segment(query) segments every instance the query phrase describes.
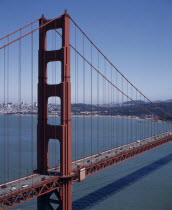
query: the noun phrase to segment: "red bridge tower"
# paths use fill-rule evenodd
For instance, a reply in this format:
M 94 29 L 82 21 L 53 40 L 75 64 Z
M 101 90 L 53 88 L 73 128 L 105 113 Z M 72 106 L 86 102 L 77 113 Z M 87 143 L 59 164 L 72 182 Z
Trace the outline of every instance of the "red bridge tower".
M 52 19 L 50 23 L 39 29 L 39 62 L 38 64 L 39 68 L 38 95 L 38 116 L 37 139 L 37 162 L 38 172 L 41 174 L 47 174 L 48 170 L 48 147 L 49 139 L 54 139 L 59 140 L 60 144 L 60 163 L 61 183 L 61 187 L 59 193 L 55 193 L 59 199 L 60 209 L 67 210 L 72 210 L 72 183 L 71 179 L 72 167 L 72 156 L 71 133 L 71 94 L 70 71 L 70 48 L 69 44 L 70 38 L 70 20 L 69 15 L 65 12 L 62 16 L 53 20 Z M 48 97 L 60 97 L 61 101 L 61 125 L 48 125 Z M 46 42 L 46 37 L 47 31 L 62 28 L 62 48 L 57 50 L 47 51 Z M 47 84 L 47 66 L 48 62 L 52 62 L 55 61 L 61 61 L 61 84 L 52 84 L 54 85 Z M 43 16 L 39 22 L 41 26 L 45 24 L 51 20 L 46 20 Z M 38 198 L 38 200 L 43 201 L 47 194 L 41 198 Z

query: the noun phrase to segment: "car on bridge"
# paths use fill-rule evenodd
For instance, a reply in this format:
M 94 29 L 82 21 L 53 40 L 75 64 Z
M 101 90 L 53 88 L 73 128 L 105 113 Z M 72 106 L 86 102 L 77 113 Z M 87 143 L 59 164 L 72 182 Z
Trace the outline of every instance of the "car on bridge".
M 7 188 L 7 185 L 2 185 L 1 188 L 3 189 Z
M 20 187 L 24 188 L 30 186 L 28 184 L 24 184 Z

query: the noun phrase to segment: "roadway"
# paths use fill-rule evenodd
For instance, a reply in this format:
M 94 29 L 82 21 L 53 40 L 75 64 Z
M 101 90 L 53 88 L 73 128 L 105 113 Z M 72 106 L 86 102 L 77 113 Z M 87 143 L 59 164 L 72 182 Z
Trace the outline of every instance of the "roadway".
M 158 140 L 168 136 L 172 135 L 172 131 L 168 131 L 168 132 L 163 133 L 147 138 L 143 139 L 124 145 L 114 148 L 86 157 L 72 162 L 72 170 L 81 169 L 88 166 L 93 165 L 98 162 L 104 159 L 108 158 L 113 157 L 123 152 L 128 151 L 141 146 Z M 2 196 L 2 197 L 7 194 L 17 191 L 22 188 L 26 188 L 35 184 L 43 182 L 51 178 L 56 176 L 60 176 L 60 166 L 55 167 L 49 170 L 49 175 L 40 175 L 35 173 L 27 176 L 1 184 L 0 185 L 0 196 Z

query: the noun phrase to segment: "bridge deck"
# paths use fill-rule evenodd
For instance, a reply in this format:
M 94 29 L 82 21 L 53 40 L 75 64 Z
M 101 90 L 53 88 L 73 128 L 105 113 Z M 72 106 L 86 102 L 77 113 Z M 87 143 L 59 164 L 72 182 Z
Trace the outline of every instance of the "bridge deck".
M 123 161 L 137 155 L 154 148 L 170 141 L 172 141 L 172 130 L 167 132 L 163 133 L 147 138 L 140 140 L 121 146 L 86 157 L 72 162 L 73 174 L 72 172 L 71 178 L 75 181 L 81 180 L 85 178 L 85 177 L 94 173 Z M 61 186 L 60 166 L 55 167 L 49 170 L 49 175 L 40 175 L 36 173 L 14 180 L 4 183 L 0 184 L 0 203 L 7 205 L 12 206 L 16 205 L 30 199 L 34 198 L 58 188 Z M 2 187 L 5 185 L 5 188 Z

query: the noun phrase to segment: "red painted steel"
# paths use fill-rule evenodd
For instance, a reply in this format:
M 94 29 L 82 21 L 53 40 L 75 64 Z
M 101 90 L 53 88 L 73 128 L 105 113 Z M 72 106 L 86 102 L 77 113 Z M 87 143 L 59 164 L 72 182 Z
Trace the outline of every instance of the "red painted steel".
M 61 187 L 61 182 L 59 178 L 60 177 L 54 177 L 33 185 L 29 187 L 21 189 L 17 191 L 12 192 L 4 196 L 2 196 L 1 201 L 2 204 L 10 206 L 15 206 L 24 202 L 32 199 L 37 197 L 48 193 L 56 189 Z
M 2 49 L 6 47 L 19 40 L 20 40 L 25 37 L 29 35 L 30 34 L 31 34 L 39 29 L 40 29 L 46 26 L 60 17 L 62 17 L 60 16 L 58 17 L 57 17 L 53 19 L 48 22 L 47 22 L 44 24 L 36 28 L 25 34 L 21 36 L 19 36 L 19 37 L 4 45 L 0 47 L 0 49 Z M 40 18 L 41 19 L 44 17 Z
M 92 175 L 93 174 L 97 172 L 107 168 L 111 166 L 116 165 L 116 164 L 124 161 L 131 158 L 143 153 L 150 150 L 167 143 L 171 141 L 172 141 L 172 136 L 168 136 L 170 137 L 165 137 L 159 140 L 143 145 L 121 153 L 117 155 L 100 161 L 90 166 L 85 167 L 86 172 L 86 176 Z
M 2 40 L 6 38 L 19 31 L 27 27 L 41 19 L 42 18 L 39 18 L 35 20 L 20 28 L 4 36 L 0 38 L 0 40 Z
M 63 126 L 63 135 L 62 140 L 60 146 L 61 156 L 60 165 L 60 169 L 62 177 L 62 187 L 60 191 L 60 195 L 62 198 L 62 209 L 65 210 L 71 210 L 72 208 L 72 176 L 71 178 L 72 170 L 72 144 L 71 117 L 71 93 L 70 72 L 70 21 L 69 17 L 67 13 L 66 13 L 61 17 L 63 18 L 62 25 L 62 47 L 64 55 L 64 59 L 62 62 L 62 86 L 61 107 L 61 123 Z
M 39 72 L 38 95 L 38 121 L 37 154 L 38 172 L 41 174 L 46 174 L 48 171 L 48 145 L 49 139 L 58 139 L 60 142 L 60 164 L 61 180 L 62 184 L 60 192 L 61 204 L 63 210 L 68 210 L 72 209 L 72 183 L 71 179 L 72 167 L 72 160 L 71 129 L 71 95 L 70 72 L 70 48 L 69 44 L 70 38 L 70 20 L 68 14 L 65 12 L 61 17 L 52 21 L 46 20 L 43 16 L 40 22 L 40 26 L 47 22 L 51 22 L 50 23 L 39 29 Z M 53 96 L 60 97 L 61 101 L 61 125 L 57 126 L 49 125 L 48 122 L 48 98 Z M 46 49 L 46 31 L 53 29 L 57 29 L 62 27 L 62 47 L 60 50 L 48 51 Z M 47 84 L 47 63 L 51 61 L 60 61 L 62 65 L 61 66 L 61 83 L 59 84 L 51 85 Z
M 32 186 L 13 192 L 10 193 L 4 196 L 1 196 L 0 199 L 2 204 L 11 206 L 15 206 L 28 200 L 30 200 L 34 198 L 48 193 L 53 191 L 58 188 L 61 190 L 63 186 L 63 183 L 61 177 L 51 177 Z M 132 149 L 121 153 L 115 156 L 108 158 L 104 159 L 89 166 L 82 166 L 82 168 L 85 168 L 86 174 L 86 176 L 88 176 L 107 168 L 129 159 L 147 151 L 172 141 L 172 136 L 168 136 L 150 143 Z M 73 171 L 72 181 L 79 181 L 80 179 L 80 169 L 76 169 L 78 170 Z

